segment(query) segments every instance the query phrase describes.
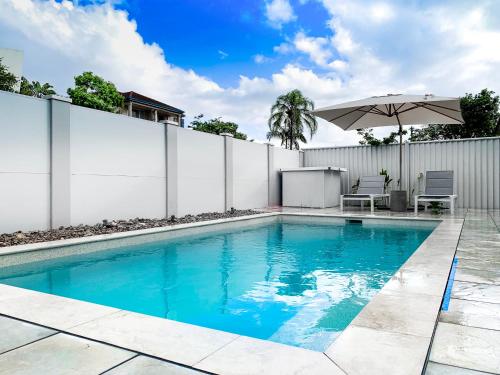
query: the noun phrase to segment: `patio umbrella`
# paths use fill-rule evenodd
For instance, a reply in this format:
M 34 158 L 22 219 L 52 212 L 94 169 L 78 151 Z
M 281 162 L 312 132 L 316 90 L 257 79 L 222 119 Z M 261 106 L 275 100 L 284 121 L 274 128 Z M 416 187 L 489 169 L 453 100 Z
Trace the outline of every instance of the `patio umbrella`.
M 390 94 L 385 96 L 376 96 L 360 100 L 348 102 L 314 110 L 313 114 L 330 122 L 345 130 L 349 130 L 387 126 L 399 126 L 400 145 L 399 150 L 400 157 L 399 166 L 400 187 L 402 182 L 402 127 L 406 125 L 429 124 L 463 124 L 459 98 L 440 97 L 429 94 L 423 95 L 399 95 Z

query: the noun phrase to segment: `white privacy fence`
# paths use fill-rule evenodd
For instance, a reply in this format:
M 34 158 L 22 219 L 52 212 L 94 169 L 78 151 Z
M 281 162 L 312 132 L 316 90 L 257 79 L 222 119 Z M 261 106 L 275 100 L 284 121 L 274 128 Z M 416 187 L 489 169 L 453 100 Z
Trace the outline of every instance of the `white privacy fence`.
M 458 195 L 457 206 L 467 208 L 481 208 L 496 209 L 500 208 L 500 137 L 472 139 L 405 143 L 403 153 L 403 173 L 402 186 L 413 194 L 422 193 L 425 187 L 425 172 L 432 170 L 454 170 L 454 189 Z M 344 189 L 349 189 L 360 176 L 378 174 L 381 169 L 386 169 L 393 179 L 392 188 L 397 188 L 399 153 L 399 145 L 389 145 L 385 146 L 356 146 L 310 149 L 305 149 L 304 162 L 305 166 L 320 166 L 331 165 L 348 168 L 349 172 L 344 185 Z
M 224 137 L 80 107 L 55 99 L 39 99 L 0 91 L 0 233 L 18 230 L 43 229 L 65 225 L 92 224 L 102 220 L 139 217 L 157 218 L 231 209 L 257 208 L 281 204 L 281 183 L 279 170 L 285 168 L 333 165 L 349 169 L 343 179 L 343 189 L 347 192 L 359 176 L 377 174 L 383 167 L 397 181 L 399 153 L 397 145 L 373 147 L 363 146 L 311 149 L 301 152 Z M 414 143 L 405 144 L 403 186 L 414 193 L 422 192 L 424 186 L 423 174 L 428 170 L 453 170 L 459 207 L 484 208 L 500 208 L 500 138 Z
M 137 217 L 157 218 L 216 211 L 221 212 L 233 207 L 237 209 L 258 208 L 281 203 L 280 168 L 299 168 L 300 158 L 299 152 L 195 131 L 76 106 L 62 100 L 52 99 L 39 99 L 0 91 L 0 233 L 18 230 L 46 229 L 64 225 L 93 224 L 105 219 L 125 219 Z

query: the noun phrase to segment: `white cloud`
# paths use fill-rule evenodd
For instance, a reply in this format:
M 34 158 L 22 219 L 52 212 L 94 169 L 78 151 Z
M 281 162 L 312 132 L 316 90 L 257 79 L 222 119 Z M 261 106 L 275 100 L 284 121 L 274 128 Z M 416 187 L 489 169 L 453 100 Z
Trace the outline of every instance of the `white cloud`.
M 292 7 L 289 0 L 268 0 L 265 5 L 265 14 L 270 25 L 276 28 L 281 28 L 283 24 L 290 22 L 296 19 L 296 16 Z
M 229 56 L 229 54 L 221 50 L 219 50 L 217 51 L 221 60 L 223 60 Z
M 272 59 L 268 57 L 261 54 L 258 54 L 254 55 L 254 62 L 258 64 L 261 64 L 266 63 L 272 61 Z
M 427 5 L 417 2 L 403 4 L 397 0 L 375 3 L 368 0 L 323 0 L 324 5 L 331 15 L 330 23 L 333 34 L 333 46 L 347 64 L 347 72 L 352 77 L 351 86 L 357 81 L 363 82 L 371 87 L 370 82 L 390 83 L 401 91 L 408 92 L 413 89 L 445 95 L 462 95 L 466 91 L 476 91 L 484 87 L 499 88 L 496 82 L 500 82 L 500 49 L 491 47 L 500 39 L 500 30 L 499 19 L 492 15 L 500 13 L 500 2 L 478 1 L 451 1 L 431 2 Z
M 333 61 L 328 64 L 328 67 L 339 72 L 341 72 L 345 71 L 348 67 L 348 65 L 346 61 L 340 60 L 338 59 Z
M 375 22 L 380 23 L 391 20 L 395 15 L 395 14 L 393 10 L 388 4 L 384 3 L 376 3 L 371 6 L 370 9 L 371 16 Z
M 373 15 L 373 2 L 366 0 L 322 0 L 330 15 L 331 32 L 321 36 L 312 37 L 302 33 L 276 47 L 275 52 L 285 54 L 303 53 L 322 68 L 321 73 L 289 63 L 268 78 L 241 76 L 235 87 L 224 87 L 192 70 L 180 68 L 168 62 L 168 53 L 155 44 L 147 44 L 137 31 L 137 26 L 125 12 L 116 10 L 109 4 L 77 6 L 67 1 L 62 2 L 35 0 L 0 0 L 0 46 L 25 50 L 25 73 L 29 78 L 53 83 L 61 94 L 73 83 L 73 76 L 89 69 L 116 83 L 120 90 L 134 90 L 186 110 L 188 119 L 201 112 L 208 116 L 222 116 L 241 125 L 242 130 L 260 141 L 265 137 L 270 106 L 278 95 L 296 88 L 315 101 L 317 107 L 374 95 L 403 92 L 425 93 L 430 92 L 440 95 L 460 95 L 486 87 L 500 91 L 500 49 L 494 48 L 500 39 L 500 21 L 494 15 L 500 12 L 500 2 L 461 2 L 456 0 L 449 4 L 424 6 L 414 3 L 402 5 L 396 0 L 384 2 L 393 15 L 382 22 Z M 311 145 L 337 145 L 358 143 L 356 132 L 345 132 L 320 120 L 319 130 Z M 377 129 L 377 135 L 391 130 Z
M 67 87 L 73 86 L 73 76 L 89 69 L 115 83 L 121 91 L 134 90 L 185 110 L 189 120 L 200 112 L 208 116 L 220 116 L 240 124 L 243 131 L 258 140 L 264 140 L 267 129 L 267 122 L 270 106 L 278 95 L 298 87 L 312 98 L 323 98 L 319 102 L 326 104 L 337 97 L 341 83 L 335 79 L 321 77 L 310 70 L 306 70 L 294 65 L 288 65 L 268 79 L 242 76 L 235 87 L 225 88 L 191 70 L 182 69 L 168 63 L 163 51 L 158 45 L 145 43 L 138 32 L 136 23 L 128 19 L 125 12 L 114 9 L 108 4 L 76 6 L 66 1 L 61 2 L 34 0 L 1 0 L 0 25 L 0 45 L 25 50 L 25 73 L 29 78 L 53 83 L 59 93 L 64 94 Z
M 292 52 L 293 51 L 293 47 L 290 43 L 286 42 L 284 42 L 274 47 L 273 48 L 274 52 L 281 54 L 287 54 Z
M 295 37 L 294 41 L 294 45 L 297 50 L 304 53 L 308 55 L 310 59 L 318 65 L 323 67 L 328 65 L 329 61 L 332 57 L 332 51 L 329 47 L 330 42 L 328 38 L 322 37 L 310 37 L 306 36 L 303 32 L 298 32 Z

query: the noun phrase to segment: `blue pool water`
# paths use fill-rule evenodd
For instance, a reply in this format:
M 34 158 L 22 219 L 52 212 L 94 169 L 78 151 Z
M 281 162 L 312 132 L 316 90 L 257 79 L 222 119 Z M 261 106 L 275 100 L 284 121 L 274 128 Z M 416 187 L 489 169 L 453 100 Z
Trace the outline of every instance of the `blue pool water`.
M 82 300 L 240 334 L 316 350 L 324 350 L 350 322 L 431 232 L 433 227 L 407 227 L 349 224 L 316 224 L 278 222 L 121 248 L 97 253 L 67 257 L 0 269 L 0 282 L 11 285 Z

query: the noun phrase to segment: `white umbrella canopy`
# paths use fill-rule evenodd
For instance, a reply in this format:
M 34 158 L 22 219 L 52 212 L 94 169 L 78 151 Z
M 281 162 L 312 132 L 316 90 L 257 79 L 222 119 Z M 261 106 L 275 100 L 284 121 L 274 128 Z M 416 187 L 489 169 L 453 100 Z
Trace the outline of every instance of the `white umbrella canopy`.
M 463 124 L 464 121 L 461 114 L 459 98 L 441 97 L 430 95 L 388 95 L 384 96 L 377 96 L 316 109 L 311 113 L 347 130 L 387 126 L 398 126 L 424 124 Z
M 311 113 L 332 123 L 345 130 L 390 126 L 399 126 L 400 146 L 399 184 L 401 187 L 402 167 L 402 127 L 406 125 L 429 124 L 463 124 L 464 122 L 461 112 L 459 98 L 439 97 L 431 94 L 417 95 L 390 94 L 385 96 L 376 96 L 364 99 L 339 104 L 314 110 Z

